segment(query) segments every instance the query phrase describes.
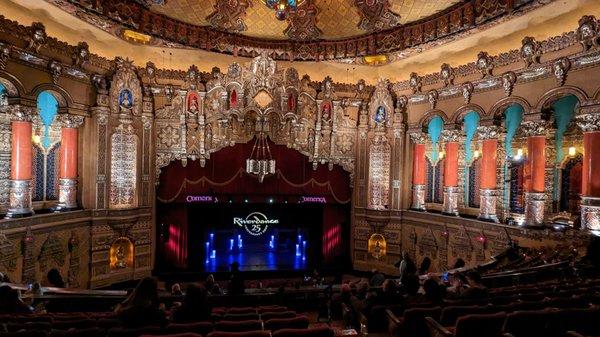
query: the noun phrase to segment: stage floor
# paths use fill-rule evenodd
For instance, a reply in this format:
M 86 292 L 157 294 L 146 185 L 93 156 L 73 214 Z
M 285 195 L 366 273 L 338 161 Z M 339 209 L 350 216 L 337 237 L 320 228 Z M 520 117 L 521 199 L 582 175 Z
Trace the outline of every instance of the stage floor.
M 234 262 L 238 262 L 242 271 L 279 271 L 292 270 L 297 271 L 306 270 L 308 266 L 308 258 L 304 255 L 297 256 L 295 250 L 280 250 L 276 251 L 264 249 L 264 245 L 254 247 L 247 245 L 239 252 L 216 251 L 215 257 L 205 260 L 204 268 L 206 272 L 224 272 L 229 270 L 229 266 Z

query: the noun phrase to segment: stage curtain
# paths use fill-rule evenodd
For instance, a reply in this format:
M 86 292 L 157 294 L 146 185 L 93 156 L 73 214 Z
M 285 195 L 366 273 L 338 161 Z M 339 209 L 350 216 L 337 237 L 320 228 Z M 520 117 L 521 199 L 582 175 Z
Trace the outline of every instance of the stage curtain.
M 161 224 L 165 227 L 168 232 L 168 238 L 166 241 L 164 248 L 164 257 L 172 266 L 179 268 L 184 268 L 187 266 L 188 248 L 188 234 L 187 211 L 184 206 L 176 205 L 172 205 L 172 207 L 162 207 L 158 209 L 159 213 L 158 218 Z
M 344 244 L 342 234 L 343 226 L 348 224 L 346 223 L 347 219 L 347 213 L 343 206 L 331 206 L 323 208 L 323 224 L 322 247 L 322 252 L 325 263 L 334 261 L 339 255 L 348 250 L 344 248 Z
M 175 161 L 162 169 L 156 198 L 162 203 L 185 202 L 188 195 L 242 196 L 246 197 L 281 196 L 325 196 L 328 202 L 335 203 L 350 203 L 351 193 L 349 174 L 336 164 L 331 171 L 326 165 L 319 164 L 315 171 L 307 157 L 296 151 L 285 146 L 271 144 L 271 150 L 277 166 L 277 175 L 265 178 L 262 184 L 254 177 L 245 173 L 245 162 L 252 150 L 253 142 L 225 148 L 211 155 L 205 167 L 201 167 L 198 161 L 188 161 L 186 167 L 182 165 L 181 161 Z

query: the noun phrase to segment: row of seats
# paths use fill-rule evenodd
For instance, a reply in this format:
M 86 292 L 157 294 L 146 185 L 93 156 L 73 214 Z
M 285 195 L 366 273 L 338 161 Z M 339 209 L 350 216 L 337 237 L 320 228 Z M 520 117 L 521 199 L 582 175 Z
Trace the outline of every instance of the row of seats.
M 202 334 L 198 332 L 191 331 L 180 332 L 165 330 L 155 327 L 148 327 L 136 329 L 123 329 L 117 334 L 109 330 L 108 333 L 104 330 L 99 328 L 79 329 L 72 329 L 65 331 L 53 330 L 50 332 L 39 330 L 24 330 L 16 332 L 0 333 L 0 337 L 109 337 L 113 336 L 126 337 L 202 337 L 212 337 L 334 337 L 334 331 L 328 327 L 324 327 L 300 329 L 283 329 L 271 332 L 267 330 L 259 330 L 240 332 L 213 331 Z
M 584 335 L 596 336 L 600 335 L 600 308 L 595 307 L 586 309 L 557 309 L 551 308 L 542 310 L 518 311 L 512 313 L 500 312 L 489 314 L 469 314 L 458 318 L 453 326 L 446 327 L 431 316 L 425 318 L 431 336 L 456 337 L 504 336 L 525 337 L 543 337 L 564 336 L 567 331 L 577 330 Z

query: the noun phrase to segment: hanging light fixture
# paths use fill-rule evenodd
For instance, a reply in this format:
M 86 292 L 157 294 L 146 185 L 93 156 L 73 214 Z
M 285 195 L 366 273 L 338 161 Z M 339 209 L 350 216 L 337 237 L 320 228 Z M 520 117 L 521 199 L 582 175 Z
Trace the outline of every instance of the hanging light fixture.
M 264 132 L 260 132 L 257 136 L 250 156 L 246 161 L 246 171 L 247 173 L 258 177 L 259 182 L 263 182 L 265 176 L 271 175 L 275 173 L 275 166 L 276 162 L 272 158 L 271 153 L 267 139 L 267 137 Z
M 306 0 L 261 0 L 267 7 L 276 11 L 276 18 L 281 21 L 285 20 L 288 17 L 289 13 L 294 12 L 300 4 Z

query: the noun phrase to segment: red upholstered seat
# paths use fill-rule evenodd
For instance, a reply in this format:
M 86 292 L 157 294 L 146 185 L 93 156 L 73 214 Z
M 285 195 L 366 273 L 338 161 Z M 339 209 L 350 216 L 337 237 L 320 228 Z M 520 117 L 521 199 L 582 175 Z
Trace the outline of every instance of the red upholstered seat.
M 503 331 L 511 334 L 515 337 L 544 337 L 548 336 L 550 332 L 548 328 L 549 321 L 555 316 L 556 310 L 538 310 L 536 311 L 519 311 L 508 314 L 504 326 Z
M 228 313 L 221 317 L 220 320 L 229 321 L 240 321 L 255 320 L 259 320 L 259 315 L 255 312 L 253 313 L 242 313 L 236 314 Z
M 273 305 L 271 306 L 260 306 L 256 309 L 259 314 L 265 313 L 268 312 L 282 312 L 289 311 L 289 309 L 288 308 L 284 306 Z
M 279 318 L 277 319 L 284 318 L 293 318 L 297 316 L 296 312 L 292 311 L 282 311 L 280 312 L 265 312 L 260 315 L 260 316 L 263 321 L 268 321 L 266 320 L 272 319 Z
M 79 329 L 57 330 L 52 330 L 50 333 L 50 337 L 106 337 L 106 330 L 99 328 L 93 327 L 95 328 L 83 329 Z
M 439 319 L 442 309 L 439 307 L 435 307 L 431 308 L 413 308 L 405 310 L 402 317 L 397 320 L 390 320 L 389 332 L 394 336 L 417 337 L 429 337 L 429 332 L 425 322 L 425 317 L 431 317 L 437 320 Z M 387 313 L 389 315 L 394 313 Z
M 251 331 L 262 330 L 262 322 L 258 320 L 250 320 L 248 321 L 220 321 L 215 323 L 214 327 L 216 331 L 235 332 L 240 332 Z
M 318 327 L 320 328 L 300 329 L 284 329 L 278 330 L 272 333 L 272 337 L 334 337 L 334 331 L 328 327 Z
M 459 317 L 471 314 L 482 314 L 487 313 L 487 306 L 478 306 L 474 305 L 472 306 L 448 306 L 442 310 L 440 320 L 440 324 L 445 327 L 454 326 L 456 322 Z
M 26 330 L 17 332 L 0 333 L 0 337 L 47 337 L 48 335 L 49 334 L 45 331 L 35 330 Z
M 92 319 L 76 319 L 74 320 L 57 320 L 53 321 L 52 326 L 53 329 L 63 330 L 67 330 L 72 328 L 79 329 L 84 329 L 96 327 L 97 321 Z
M 35 322 L 13 323 L 8 323 L 5 325 L 8 332 L 16 332 L 22 330 L 32 330 L 49 331 L 51 328 L 51 323 L 47 322 L 39 322 L 33 321 Z
M 240 314 L 255 313 L 257 312 L 255 308 L 249 307 L 238 307 L 240 308 L 233 307 L 235 308 L 230 308 L 227 310 L 227 314 Z
M 210 322 L 194 322 L 196 323 L 174 324 L 169 324 L 166 329 L 166 332 L 170 334 L 187 333 L 194 333 L 199 334 L 205 336 L 209 333 L 213 331 L 213 324 Z
M 217 331 L 209 333 L 206 337 L 269 337 L 271 336 L 269 332 L 268 331 L 256 330 L 258 331 L 236 332 L 229 332 Z
M 162 332 L 160 328 L 153 326 L 137 328 L 130 329 L 124 328 L 112 328 L 108 330 L 107 337 L 138 337 L 144 335 L 158 335 Z
M 118 327 L 120 326 L 120 322 L 118 319 L 112 318 L 102 318 L 97 320 L 97 326 L 99 327 L 107 330 L 111 328 Z
M 139 337 L 202 337 L 202 335 L 194 333 L 180 333 L 178 334 L 170 334 L 152 335 L 143 335 Z
M 502 331 L 503 326 L 507 313 L 501 312 L 495 314 L 469 315 L 461 317 L 457 320 L 454 333 L 454 337 L 493 337 L 500 336 Z
M 268 320 L 264 322 L 264 326 L 265 330 L 269 330 L 274 331 L 282 329 L 304 329 L 308 328 L 309 322 L 307 317 L 303 316 L 300 316 L 292 318 L 277 318 Z

